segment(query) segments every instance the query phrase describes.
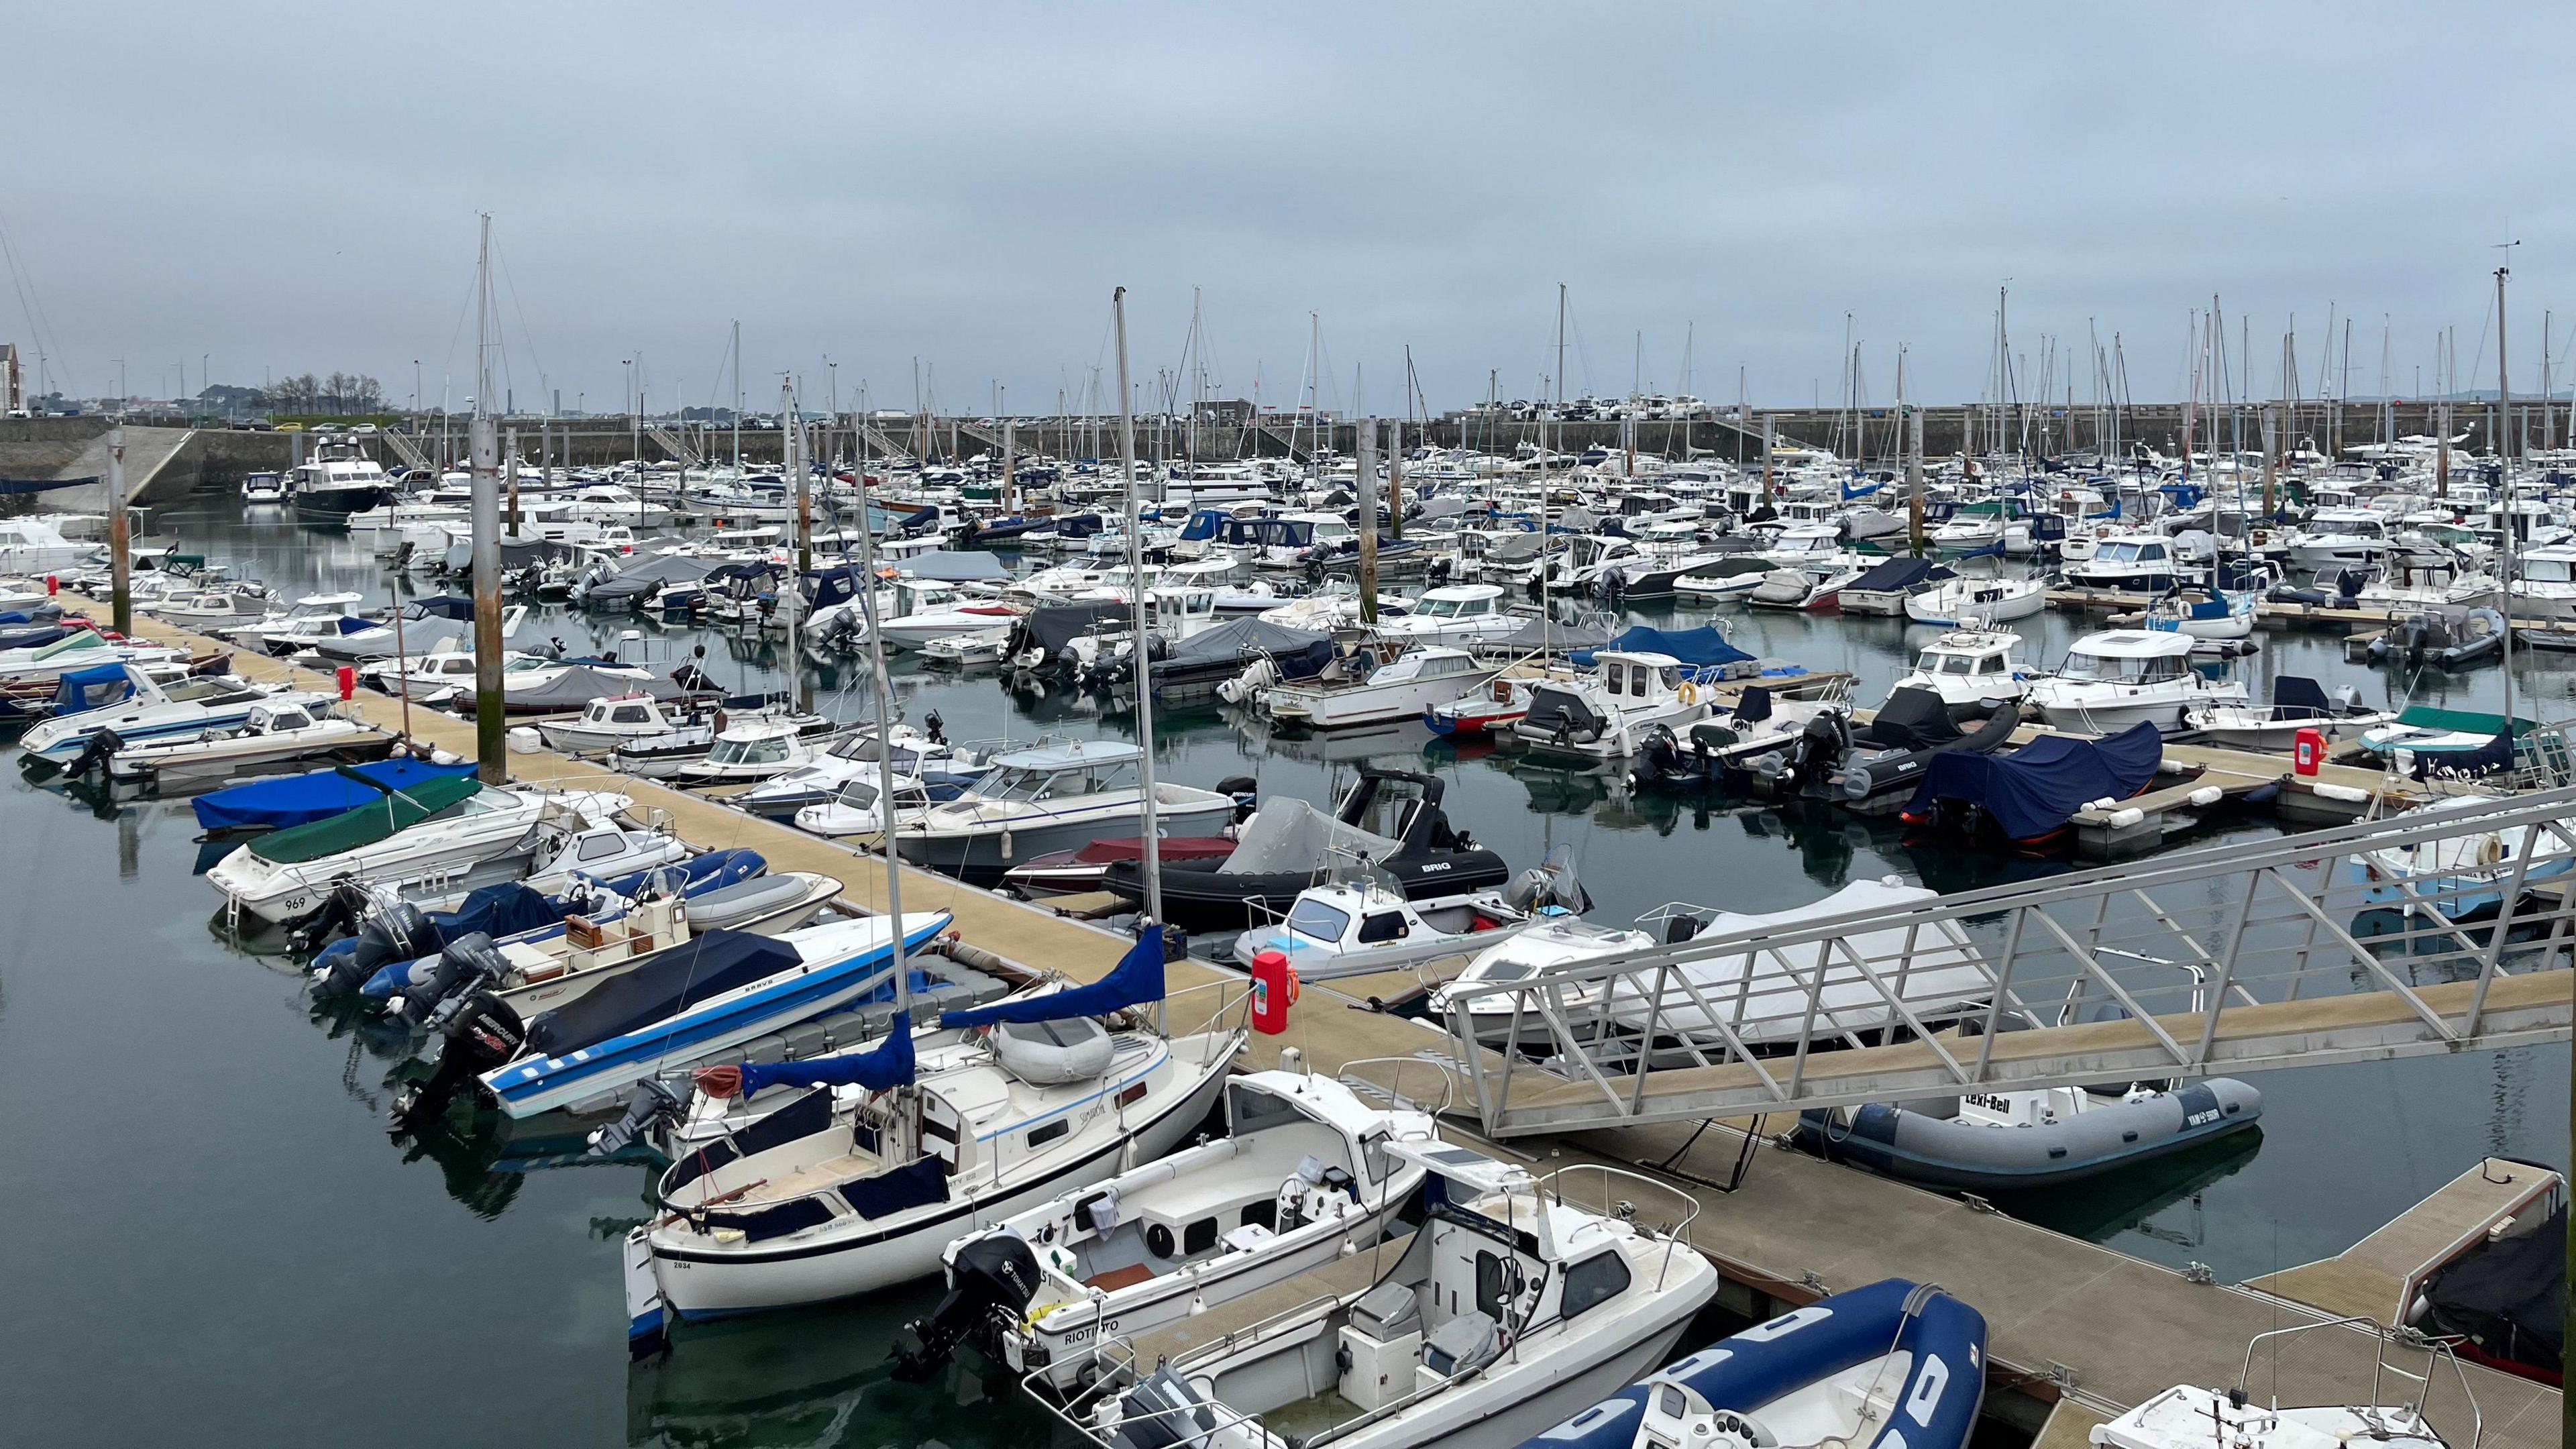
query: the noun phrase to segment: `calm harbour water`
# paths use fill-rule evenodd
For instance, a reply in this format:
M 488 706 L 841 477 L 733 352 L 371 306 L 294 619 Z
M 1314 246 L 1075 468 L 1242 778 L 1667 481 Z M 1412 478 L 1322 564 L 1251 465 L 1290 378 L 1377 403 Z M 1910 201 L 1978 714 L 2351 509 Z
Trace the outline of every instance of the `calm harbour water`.
M 1051 1422 L 963 1366 L 927 1387 L 893 1384 L 884 1361 L 898 1326 L 936 1298 L 930 1284 L 841 1307 L 743 1321 L 685 1334 L 669 1362 L 630 1369 L 623 1350 L 616 1239 L 644 1210 L 650 1169 L 632 1164 L 515 1169 L 485 1149 L 406 1150 L 382 1128 L 400 1042 L 317 1014 L 294 971 L 219 942 L 186 802 L 141 802 L 100 810 L 9 771 L 0 792 L 0 1152 L 28 1210 L 0 1242 L 0 1439 L 33 1444 L 122 1444 L 177 1437 L 232 1446 L 306 1443 L 984 1446 L 1037 1443 Z M 2569 1051 L 2555 1048 L 2264 1074 L 2267 1116 L 2256 1134 L 2011 1210 L 2159 1262 L 2204 1261 L 2231 1279 L 2337 1252 L 2490 1151 L 2565 1163 Z M 1822 809 L 1687 805 L 1427 743 L 1418 726 L 1355 738 L 1266 742 L 1211 709 L 1162 722 L 1165 774 L 1192 785 L 1252 774 L 1266 791 L 1325 801 L 1361 759 L 1435 770 L 1449 780 L 1450 814 L 1518 866 L 1569 843 L 1604 920 L 1623 920 L 1670 899 L 1770 911 L 1884 874 L 1955 890 L 2073 867 L 1906 845 L 1898 828 Z M 389 581 L 348 538 L 231 517 L 228 508 L 159 523 L 285 593 L 356 587 L 381 597 Z M 1086 699 L 1009 700 L 988 676 L 939 676 L 905 664 L 896 683 L 908 719 L 937 708 L 959 740 L 1126 733 Z M 1859 674 L 1863 700 L 1881 698 L 1907 653 L 1901 622 L 1728 615 L 1742 648 Z M 2359 683 L 2376 702 L 2388 678 L 2344 663 L 2327 637 L 2271 633 L 2248 674 L 2259 695 L 2273 669 Z M 655 646 L 680 652 L 701 641 L 718 678 L 756 688 L 778 681 L 775 647 L 689 632 Z M 2498 708 L 2502 676 L 2494 669 L 2420 688 L 2414 702 Z M 2571 711 L 2568 673 L 2525 669 L 2516 690 L 2553 719 Z M 620 622 L 548 614 L 529 630 L 611 648 Z M 2079 626 L 2054 616 L 2026 623 L 2034 660 L 2054 661 Z M 871 711 L 844 669 L 817 679 L 825 707 L 853 719 Z M 2275 827 L 2251 822 L 2193 843 L 2268 836 Z M 1639 615 L 1691 624 L 1699 610 Z

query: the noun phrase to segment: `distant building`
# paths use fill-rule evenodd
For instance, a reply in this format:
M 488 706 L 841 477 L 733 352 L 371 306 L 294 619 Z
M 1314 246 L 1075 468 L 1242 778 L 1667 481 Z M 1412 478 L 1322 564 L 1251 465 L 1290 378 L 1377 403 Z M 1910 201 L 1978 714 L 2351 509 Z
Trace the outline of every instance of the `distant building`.
M 1255 405 L 1247 399 L 1202 400 L 1198 405 L 1198 418 L 1201 423 L 1216 426 L 1241 427 L 1252 423 L 1256 412 Z
M 26 410 L 23 371 L 16 343 L 0 343 L 0 416 L 18 416 Z

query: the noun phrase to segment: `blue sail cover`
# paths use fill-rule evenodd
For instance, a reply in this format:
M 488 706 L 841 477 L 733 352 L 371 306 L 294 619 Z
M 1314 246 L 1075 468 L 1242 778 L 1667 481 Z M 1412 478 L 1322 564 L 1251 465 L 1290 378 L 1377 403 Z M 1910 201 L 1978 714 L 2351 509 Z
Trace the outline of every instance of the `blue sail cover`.
M 766 1087 L 781 1084 L 813 1086 L 857 1085 L 879 1092 L 914 1081 L 916 1066 L 910 1013 L 902 1010 L 892 1017 L 886 1038 L 869 1050 L 773 1064 L 747 1063 L 741 1067 L 741 1093 L 746 1099 Z
M 1623 632 L 1602 648 L 1614 651 L 1662 653 L 1687 666 L 1704 667 L 1747 661 L 1754 657 L 1730 645 L 1715 627 L 1704 625 L 1693 629 L 1668 631 L 1638 624 Z M 1577 650 L 1571 657 L 1578 668 L 1593 668 L 1595 650 Z
M 289 827 L 333 816 L 381 798 L 384 794 L 412 790 L 431 779 L 472 774 L 476 767 L 470 762 L 442 766 L 412 759 L 391 759 L 374 763 L 259 781 L 199 796 L 191 803 L 201 828 L 211 831 Z
M 1940 800 L 1956 800 L 1982 807 L 2011 840 L 2032 840 L 2058 831 L 2085 805 L 2104 798 L 2129 798 L 2154 777 L 2162 757 L 2162 736 L 2152 723 L 2143 722 L 2119 734 L 2096 740 L 2049 734 L 2012 753 L 1986 756 L 1952 751 L 1934 756 L 1930 768 L 1904 813 L 1918 817 Z
M 1164 994 L 1164 943 L 1161 931 L 1155 931 L 1139 941 L 1109 974 L 1089 985 L 1031 998 L 1004 1001 L 985 1007 L 943 1012 L 941 1027 L 965 1028 L 1005 1022 L 1026 1023 L 1094 1016 L 1161 999 Z

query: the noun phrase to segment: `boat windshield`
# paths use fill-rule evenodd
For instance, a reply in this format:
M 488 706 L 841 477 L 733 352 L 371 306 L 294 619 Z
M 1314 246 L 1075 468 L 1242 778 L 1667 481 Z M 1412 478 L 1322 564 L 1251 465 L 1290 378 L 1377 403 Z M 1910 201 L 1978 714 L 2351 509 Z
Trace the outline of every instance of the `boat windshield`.
M 1970 656 L 1932 651 L 1926 651 L 1921 657 L 1918 666 L 1920 671 L 1927 674 L 1965 675 L 1972 672 L 1974 661 Z
M 2069 681 L 2124 684 L 2142 684 L 2182 678 L 2187 671 L 2186 661 L 2177 655 L 2148 658 L 2116 658 L 2070 653 L 2060 674 Z
M 1413 611 L 1415 618 L 1446 618 L 1458 616 L 1462 611 L 1462 601 L 1452 599 L 1426 598 L 1421 600 Z
M 1293 934 L 1323 943 L 1338 943 L 1349 924 L 1348 913 L 1320 898 L 1302 898 L 1296 903 L 1286 921 L 1286 928 Z
M 755 764 L 782 763 L 790 757 L 788 743 L 781 739 L 720 739 L 711 746 L 707 759 L 710 765 Z

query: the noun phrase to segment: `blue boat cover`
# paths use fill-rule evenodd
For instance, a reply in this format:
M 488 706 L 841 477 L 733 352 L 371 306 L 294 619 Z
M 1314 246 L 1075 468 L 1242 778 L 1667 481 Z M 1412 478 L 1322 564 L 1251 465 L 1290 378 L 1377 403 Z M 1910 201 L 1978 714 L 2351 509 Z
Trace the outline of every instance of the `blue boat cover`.
M 1715 1409 L 1749 1415 L 1802 1389 L 1898 1350 L 1911 1354 L 1911 1362 L 1892 1399 L 1904 1410 L 1887 1418 L 1872 1437 L 1850 1441 L 1858 1449 L 1962 1449 L 1975 1425 L 1985 1383 L 1983 1363 L 1987 1327 L 1980 1312 L 1946 1293 L 1902 1279 L 1888 1279 L 1817 1301 L 1699 1351 L 1525 1442 L 1522 1449 L 1627 1449 L 1635 1441 L 1653 1384 L 1682 1384 Z
M 1849 581 L 1843 586 L 1845 590 L 1862 592 L 1907 589 L 1920 583 L 1955 577 L 1952 572 L 1933 560 L 1908 557 L 1895 557 L 1874 566 Z
M 944 1011 L 940 1021 L 942 1027 L 964 1028 L 1005 1022 L 1028 1023 L 1099 1015 L 1159 999 L 1164 995 L 1164 938 L 1158 930 L 1139 940 L 1108 975 L 1091 984 L 1055 993 L 970 1009 Z
M 1617 651 L 1663 653 L 1686 665 L 1704 667 L 1748 661 L 1754 657 L 1730 645 L 1715 627 L 1704 625 L 1693 629 L 1668 631 L 1638 624 L 1622 633 L 1601 648 Z M 1578 668 L 1592 668 L 1596 650 L 1577 649 L 1571 657 Z
M 916 1064 L 909 1011 L 899 1011 L 892 1017 L 886 1038 L 869 1050 L 773 1064 L 747 1063 L 741 1067 L 741 1094 L 746 1098 L 769 1086 L 783 1083 L 813 1086 L 858 1085 L 877 1092 L 913 1082 Z
M 255 828 L 285 828 L 333 816 L 380 798 L 385 793 L 410 790 L 429 780 L 470 774 L 477 768 L 470 762 L 442 766 L 412 759 L 393 759 L 361 765 L 254 782 L 198 796 L 192 803 L 200 827 L 210 831 Z
M 558 924 L 565 913 L 560 903 L 522 882 L 506 882 L 480 887 L 469 893 L 456 911 L 427 913 L 443 942 L 452 942 L 477 931 L 498 939 Z
M 718 929 L 658 953 L 622 975 L 557 1008 L 542 1012 L 527 1024 L 527 1049 L 533 1056 L 557 1057 L 666 1020 L 700 1002 L 796 967 L 801 958 L 793 944 L 747 932 Z
M 69 715 L 121 702 L 132 692 L 125 664 L 119 663 L 94 666 L 59 675 L 55 701 L 57 715 Z
M 2152 723 L 2143 722 L 2119 734 L 2096 740 L 2048 734 L 2009 754 L 1981 755 L 1953 752 L 1937 755 L 1905 811 L 1910 817 L 1929 811 L 1937 800 L 1957 800 L 1982 807 L 2011 840 L 2032 840 L 2061 829 L 2082 806 L 2099 799 L 2127 799 L 2154 777 L 2162 756 L 2162 736 Z

